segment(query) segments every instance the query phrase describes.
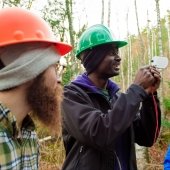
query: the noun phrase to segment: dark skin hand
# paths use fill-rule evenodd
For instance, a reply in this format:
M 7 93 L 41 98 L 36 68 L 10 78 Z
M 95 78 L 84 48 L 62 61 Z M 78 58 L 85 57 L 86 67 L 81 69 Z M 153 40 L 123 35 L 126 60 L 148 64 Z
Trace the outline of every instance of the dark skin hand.
M 140 68 L 136 75 L 134 82 L 134 84 L 138 85 L 142 87 L 143 87 L 146 92 L 146 93 L 150 94 L 155 92 L 159 87 L 160 86 L 161 78 L 160 72 L 155 68 L 157 67 L 151 66 L 146 66 L 141 68 Z

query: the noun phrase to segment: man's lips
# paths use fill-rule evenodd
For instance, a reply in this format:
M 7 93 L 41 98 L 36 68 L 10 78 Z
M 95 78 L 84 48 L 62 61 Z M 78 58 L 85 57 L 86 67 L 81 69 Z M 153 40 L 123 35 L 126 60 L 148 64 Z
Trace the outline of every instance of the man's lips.
M 113 65 L 114 69 L 119 70 L 120 70 L 120 64 L 115 64 Z

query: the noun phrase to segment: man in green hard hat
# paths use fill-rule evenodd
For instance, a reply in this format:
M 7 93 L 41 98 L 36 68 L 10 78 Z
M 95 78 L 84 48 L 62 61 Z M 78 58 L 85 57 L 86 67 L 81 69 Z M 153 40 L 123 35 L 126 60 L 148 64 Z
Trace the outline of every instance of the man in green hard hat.
M 125 46 L 128 42 L 117 40 L 112 36 L 110 29 L 102 25 L 99 24 L 89 27 L 81 36 L 78 43 L 76 57 L 80 59 L 86 70 L 84 74 L 80 75 L 68 85 L 64 89 L 64 99 L 62 104 L 63 126 L 63 137 L 66 154 L 66 159 L 63 166 L 63 170 L 137 170 L 135 151 L 134 143 L 136 143 L 142 146 L 151 147 L 157 139 L 159 133 L 161 112 L 156 90 L 159 88 L 161 76 L 159 72 L 154 67 L 150 66 L 144 67 L 138 70 L 133 82 L 129 87 L 125 93 L 121 93 L 117 84 L 109 78 L 119 75 L 120 69 L 121 58 L 119 55 L 119 48 Z

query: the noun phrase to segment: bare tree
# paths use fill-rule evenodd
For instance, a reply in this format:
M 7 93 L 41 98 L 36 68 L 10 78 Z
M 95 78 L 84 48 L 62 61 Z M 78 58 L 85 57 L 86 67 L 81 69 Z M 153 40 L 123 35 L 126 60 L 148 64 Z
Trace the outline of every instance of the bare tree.
M 74 42 L 74 31 L 72 30 L 74 30 L 73 26 L 73 22 L 72 15 L 73 17 L 72 4 L 73 4 L 72 0 L 65 0 L 66 10 L 66 14 L 68 19 L 69 29 L 70 41 L 72 45 L 76 44 Z
M 128 73 L 127 86 L 129 86 L 132 81 L 132 74 L 133 70 L 132 65 L 132 59 L 131 44 L 131 37 L 129 31 L 129 27 L 128 23 L 129 17 L 128 12 L 129 14 L 129 9 L 127 10 L 126 19 L 127 30 L 127 34 L 128 42 L 129 44 L 127 48 L 127 54 L 128 52 L 127 56 L 128 55 L 127 59 L 128 57 Z
M 162 56 L 163 56 L 163 50 L 162 35 L 161 22 L 160 15 L 159 0 L 155 0 L 156 4 L 157 21 L 158 37 L 158 41 L 159 55 Z M 162 80 L 160 88 L 160 100 L 162 104 L 163 102 L 163 89 L 164 89 L 163 85 L 164 87 L 163 82 L 163 71 L 161 72 L 162 76 Z M 162 106 L 161 104 L 162 118 L 163 118 L 165 117 L 164 108 L 163 104 Z
M 140 56 L 141 54 L 140 58 L 140 62 L 143 66 L 145 59 L 145 49 L 142 37 L 140 30 L 139 22 L 138 17 L 138 13 L 136 0 L 134 0 L 135 10 L 137 24 L 138 34 L 139 34 L 140 46 Z
M 147 47 L 148 55 L 149 65 L 151 61 L 151 41 L 152 37 L 150 27 L 150 23 L 148 11 L 147 9 Z
M 159 0 L 155 0 L 156 4 L 156 9 L 157 17 L 157 21 L 158 35 L 158 40 L 159 54 L 161 56 L 163 56 L 163 52 L 162 37 L 161 24 L 160 15 Z
M 110 24 L 111 12 L 111 0 L 108 0 L 108 25 L 110 28 Z
M 152 54 L 151 52 L 152 56 L 157 55 L 158 55 L 157 52 L 157 47 L 156 43 L 157 39 L 156 41 L 155 29 L 153 28 L 151 31 L 152 37 L 152 41 L 151 39 L 152 45 Z
M 69 27 L 69 31 L 70 41 L 73 47 L 75 44 L 75 39 L 74 41 L 75 34 L 73 26 L 73 20 L 72 15 L 73 17 L 73 10 L 72 12 L 73 7 L 73 3 L 72 0 L 65 0 L 66 10 L 67 17 L 68 19 Z M 71 72 L 75 72 L 77 74 L 79 72 L 80 64 L 76 59 L 73 51 L 71 51 L 71 56 L 68 60 L 68 63 L 73 63 L 75 64 L 71 64 L 70 69 Z
M 102 0 L 102 12 L 101 19 L 101 23 L 104 24 L 104 7 L 105 5 L 104 0 Z
M 170 58 L 170 10 L 166 11 L 168 12 L 167 21 L 167 25 L 168 39 L 168 58 Z

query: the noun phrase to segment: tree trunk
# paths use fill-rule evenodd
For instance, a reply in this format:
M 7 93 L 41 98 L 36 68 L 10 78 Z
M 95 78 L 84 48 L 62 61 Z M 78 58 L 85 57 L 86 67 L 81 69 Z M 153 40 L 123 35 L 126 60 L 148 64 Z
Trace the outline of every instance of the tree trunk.
M 73 20 L 72 16 L 73 16 L 72 6 L 73 4 L 72 0 L 65 0 L 66 8 L 66 13 L 68 18 L 69 28 L 70 41 L 72 46 L 74 46 L 75 42 L 74 37 Z M 73 50 L 72 50 L 70 54 L 71 55 L 70 59 L 71 60 L 67 62 L 70 63 L 75 63 L 71 65 L 73 66 L 68 68 L 72 69 L 71 70 L 72 73 L 74 71 L 75 74 L 78 74 L 79 69 L 78 64 L 78 62 L 76 58 L 75 57 Z
M 152 56 L 158 55 L 157 53 L 157 49 L 156 40 L 157 42 L 155 34 L 155 30 L 152 30 Z
M 132 59 L 131 44 L 131 38 L 129 32 L 128 20 L 129 18 L 128 13 L 129 9 L 127 12 L 126 18 L 127 26 L 127 36 L 129 45 L 128 45 L 127 49 L 128 55 L 127 53 L 128 57 L 128 69 L 127 67 L 128 71 L 128 75 L 127 84 L 127 88 L 132 82 L 132 74 L 133 70 L 132 66 L 133 68 L 132 63 Z
M 142 37 L 140 30 L 138 16 L 137 5 L 136 0 L 134 0 L 135 10 L 137 24 L 138 34 L 139 34 L 140 46 L 141 46 L 140 51 L 140 62 L 142 66 L 145 62 L 145 49 Z
M 108 25 L 110 28 L 110 24 L 111 12 L 111 0 L 108 0 Z
M 168 38 L 168 58 L 170 58 L 170 11 L 168 10 L 167 22 L 167 26 Z
M 102 13 L 101 20 L 101 24 L 104 24 L 104 0 L 102 0 Z
M 151 62 L 151 56 L 152 58 L 151 49 L 151 44 L 152 40 L 151 42 L 152 38 L 150 27 L 150 23 L 148 11 L 147 12 L 147 44 L 148 56 L 149 65 Z
M 69 28 L 69 32 L 71 45 L 74 45 L 74 33 L 73 29 L 74 31 L 73 26 L 72 11 L 72 0 L 65 0 L 66 9 L 66 13 L 68 18 Z
M 155 0 L 156 4 L 157 21 L 158 35 L 158 41 L 159 55 L 162 56 L 163 56 L 163 50 L 162 37 L 161 24 L 160 15 L 159 0 Z M 159 89 L 160 91 L 160 101 L 162 105 L 161 105 L 162 118 L 163 118 L 165 117 L 163 104 L 162 104 L 163 102 L 163 94 L 164 96 L 163 91 L 164 87 L 163 86 L 163 70 L 161 73 L 162 79 L 161 84 Z
M 160 15 L 159 0 L 155 0 L 156 4 L 156 9 L 157 17 L 157 21 L 158 35 L 158 40 L 159 54 L 161 56 L 163 56 L 163 50 L 162 39 L 161 24 Z

